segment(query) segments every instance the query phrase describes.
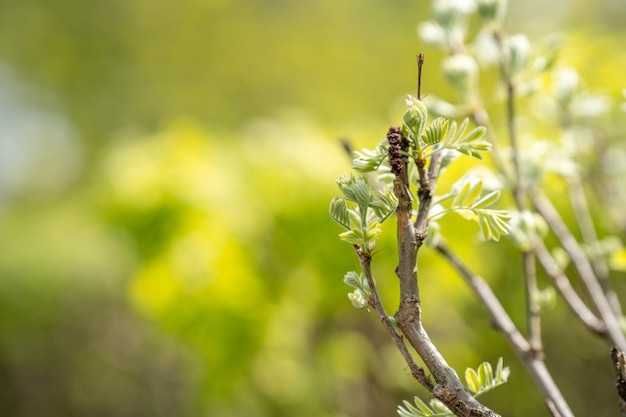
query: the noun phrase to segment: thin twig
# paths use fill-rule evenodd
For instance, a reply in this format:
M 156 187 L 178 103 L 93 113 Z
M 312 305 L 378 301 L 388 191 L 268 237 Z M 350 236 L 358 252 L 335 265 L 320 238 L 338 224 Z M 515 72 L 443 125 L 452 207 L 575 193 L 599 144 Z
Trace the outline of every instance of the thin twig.
M 417 77 L 418 81 L 417 92 L 417 99 L 421 101 L 421 89 L 422 73 L 422 69 L 424 61 L 424 55 L 425 54 L 421 53 L 417 56 L 417 61 L 418 73 Z
M 581 182 L 578 177 L 574 177 L 569 182 L 569 192 L 573 210 L 578 225 L 580 229 L 583 242 L 595 252 L 599 246 L 599 242 L 587 202 L 587 199 Z M 622 309 L 616 293 L 612 288 L 608 279 L 609 269 L 606 261 L 600 254 L 595 253 L 591 256 L 591 265 L 598 280 L 616 316 L 622 316 Z
M 608 338 L 606 327 L 602 321 L 592 312 L 582 300 L 572 286 L 569 279 L 565 275 L 552 256 L 546 247 L 542 240 L 535 245 L 535 250 L 539 260 L 552 282 L 574 314 L 581 320 L 588 330 L 603 337 Z
M 390 317 L 386 314 L 378 293 L 375 281 L 372 274 L 371 267 L 371 255 L 365 253 L 357 246 L 355 246 L 360 262 L 363 271 L 366 277 L 371 293 L 368 299 L 368 305 L 376 311 L 378 317 L 383 324 L 389 335 L 402 355 L 410 370 L 414 378 L 431 393 L 434 389 L 434 385 L 429 376 L 427 376 L 423 368 L 419 367 L 408 350 L 401 335 L 397 333 L 391 321 Z
M 615 315 L 604 292 L 601 287 L 587 258 L 576 240 L 562 220 L 558 212 L 549 199 L 539 192 L 531 193 L 531 199 L 537 211 L 541 214 L 561 243 L 564 249 L 570 257 L 584 284 L 591 299 L 607 329 L 608 334 L 612 342 L 619 347 L 622 351 L 626 350 L 626 340 Z
M 535 259 L 535 254 L 534 250 L 522 251 L 523 265 L 523 274 L 525 278 L 525 283 L 527 318 L 528 338 L 534 354 L 541 358 L 543 357 L 543 348 L 541 330 L 541 312 L 537 296 L 539 292 L 537 281 Z
M 489 312 L 495 325 L 505 336 L 522 362 L 526 367 L 540 389 L 553 416 L 573 417 L 573 413 L 566 402 L 542 359 L 533 354 L 533 350 L 529 342 L 520 332 L 490 287 L 483 278 L 471 272 L 467 266 L 449 249 L 440 243 L 435 248 L 440 254 L 444 256 L 467 283 Z
M 504 35 L 500 30 L 494 30 L 494 38 L 499 46 L 501 59 L 500 63 L 502 79 L 506 85 L 507 93 L 506 97 L 507 109 L 507 126 L 511 150 L 511 158 L 513 166 L 514 178 L 512 182 L 513 194 L 517 209 L 521 213 L 525 210 L 526 182 L 521 169 L 520 154 L 516 124 L 515 97 L 515 85 L 512 77 L 510 65 L 510 57 L 505 44 Z M 526 293 L 527 329 L 530 343 L 534 353 L 538 356 L 542 356 L 541 318 L 540 309 L 537 298 L 538 291 L 535 262 L 535 256 L 532 249 L 528 250 L 522 250 L 523 273 Z

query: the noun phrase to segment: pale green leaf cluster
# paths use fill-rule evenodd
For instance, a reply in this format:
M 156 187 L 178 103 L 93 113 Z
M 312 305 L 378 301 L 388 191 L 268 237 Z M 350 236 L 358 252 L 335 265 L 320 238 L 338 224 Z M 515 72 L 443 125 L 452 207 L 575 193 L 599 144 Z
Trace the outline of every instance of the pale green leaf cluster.
M 553 286 L 547 286 L 542 290 L 538 290 L 533 293 L 534 302 L 538 305 L 541 312 L 543 312 L 554 309 L 556 306 L 557 301 L 556 296 L 556 292 Z
M 490 363 L 486 362 L 481 363 L 477 370 L 467 368 L 465 372 L 465 377 L 468 390 L 476 397 L 493 389 L 507 382 L 510 372 L 509 367 L 503 367 L 503 360 L 501 356 L 497 363 L 495 373 Z
M 353 161 L 353 167 L 354 171 L 365 173 L 366 172 L 376 171 L 381 165 L 388 155 L 388 143 L 386 139 L 382 140 L 374 150 L 363 148 L 361 152 L 355 151 L 356 157 Z
M 465 371 L 466 384 L 470 393 L 475 397 L 490 391 L 507 382 L 510 372 L 509 367 L 503 367 L 503 358 L 499 358 L 497 363 L 495 373 L 490 363 L 486 362 L 481 363 L 477 370 L 469 368 Z M 403 401 L 403 406 L 398 406 L 397 412 L 400 417 L 425 417 L 430 416 L 435 417 L 454 416 L 450 409 L 437 399 L 430 400 L 428 405 L 418 397 L 414 397 L 414 405 L 407 401 Z
M 482 159 L 480 152 L 491 150 L 491 146 L 484 138 L 486 131 L 485 127 L 481 126 L 477 126 L 468 132 L 466 132 L 469 125 L 469 119 L 465 118 L 457 130 L 457 125 L 454 121 L 451 123 L 446 136 L 442 142 L 441 147 L 445 149 L 455 150 L 464 154 L 478 159 Z
M 480 152 L 489 151 L 491 146 L 484 138 L 486 130 L 483 126 L 478 126 L 468 131 L 469 121 L 466 117 L 459 127 L 456 122 L 440 116 L 428 124 L 428 110 L 421 101 L 409 95 L 406 101 L 407 108 L 403 116 L 403 133 L 414 146 L 415 158 L 425 158 L 441 150 L 452 150 L 478 159 L 482 159 Z
M 451 192 L 439 198 L 433 206 L 431 210 L 430 219 L 433 220 L 441 217 L 451 212 L 454 212 L 469 220 L 478 222 L 483 236 L 487 240 L 491 239 L 497 241 L 499 240 L 501 236 L 509 233 L 510 226 L 507 222 L 510 217 L 506 211 L 490 208 L 500 198 L 500 191 L 496 190 L 482 194 L 483 186 L 482 181 L 477 180 L 471 176 L 466 176 L 456 183 Z M 443 201 L 451 200 L 448 206 L 444 208 Z
M 422 102 L 415 97 L 409 95 L 406 100 L 407 107 L 403 116 L 403 122 L 402 131 L 404 136 L 411 142 L 415 144 L 417 152 L 421 152 L 420 139 L 423 131 L 428 119 L 428 111 Z
M 529 251 L 539 242 L 545 237 L 549 230 L 548 226 L 544 218 L 537 213 L 525 210 L 521 212 L 517 211 L 508 211 L 511 217 L 508 223 L 510 227 L 510 232 L 509 237 L 514 244 L 522 251 Z
M 348 294 L 348 297 L 352 303 L 354 307 L 358 308 L 362 308 L 368 305 L 369 298 L 371 294 L 370 288 L 366 278 L 363 273 L 359 274 L 353 271 L 347 272 L 344 277 L 344 283 L 355 289 L 353 292 Z
M 397 200 L 394 194 L 388 188 L 384 188 L 379 191 L 374 191 L 365 177 L 343 176 L 336 182 L 344 196 L 337 196 L 331 200 L 329 211 L 330 217 L 347 230 L 339 235 L 342 240 L 357 246 L 365 252 L 369 253 L 374 248 L 376 241 L 382 230 L 380 225 L 394 212 L 397 205 Z
M 434 417 L 455 416 L 439 399 L 431 399 L 428 405 L 419 398 L 414 396 L 414 400 L 415 406 L 407 401 L 403 401 L 404 406 L 398 406 L 397 412 L 400 417 L 425 417 L 429 416 Z

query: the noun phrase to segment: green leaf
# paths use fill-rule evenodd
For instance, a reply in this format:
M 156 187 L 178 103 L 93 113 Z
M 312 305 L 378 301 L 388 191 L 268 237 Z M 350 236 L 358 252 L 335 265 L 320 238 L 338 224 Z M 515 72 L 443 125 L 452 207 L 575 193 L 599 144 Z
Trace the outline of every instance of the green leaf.
M 507 382 L 510 371 L 508 367 L 504 368 L 502 358 L 499 358 L 496 368 L 495 377 L 491 364 L 487 362 L 480 364 L 477 371 L 470 368 L 466 368 L 465 377 L 468 389 L 475 397 L 492 390 L 501 385 Z
M 472 205 L 473 208 L 487 208 L 489 207 L 499 200 L 501 194 L 500 191 L 496 190 L 489 193 L 483 196 L 478 200 L 474 203 Z
M 481 197 L 483 189 L 482 181 L 477 181 L 475 176 L 467 175 L 455 183 L 451 192 L 436 199 L 433 203 L 429 220 L 433 220 L 443 216 L 448 213 L 453 212 L 458 214 L 467 220 L 473 221 L 477 221 L 483 236 L 486 240 L 492 239 L 498 241 L 501 235 L 505 235 L 509 233 L 510 227 L 507 221 L 511 218 L 506 211 L 488 208 L 497 201 L 500 195 L 499 191 L 492 191 Z M 448 208 L 443 208 L 443 203 L 451 198 L 452 200 Z
M 370 190 L 371 188 L 363 176 L 356 177 L 352 176 L 349 177 L 344 175 L 336 182 L 347 200 L 355 202 L 361 207 L 365 209 L 367 208 L 371 200 L 370 195 Z
M 362 281 L 360 276 L 354 271 L 348 271 L 344 276 L 344 280 L 343 278 L 344 283 L 356 289 L 358 289 L 362 287 Z
M 480 391 L 481 387 L 480 379 L 476 371 L 468 367 L 465 372 L 465 376 L 467 387 L 471 393 L 475 394 Z
M 459 207 L 463 206 L 463 203 L 470 191 L 471 187 L 471 182 L 467 181 L 460 189 L 457 193 L 454 199 L 451 204 L 452 207 Z
M 493 378 L 493 370 L 491 364 L 488 362 L 483 362 L 478 369 L 478 374 L 480 381 L 480 385 L 483 387 L 490 388 Z
M 329 211 L 330 216 L 333 220 L 346 229 L 350 229 L 350 219 L 347 206 L 345 201 L 343 197 L 335 196 L 331 201 Z
M 385 221 L 388 217 L 394 213 L 398 202 L 397 198 L 393 192 L 388 188 L 384 188 L 377 192 L 377 196 L 378 198 L 371 203 L 371 207 L 381 223 Z
M 479 224 L 484 238 L 487 240 L 491 239 L 495 241 L 498 241 L 502 235 L 506 235 L 509 233 L 510 227 L 507 221 L 510 217 L 506 211 L 489 209 L 475 209 L 478 216 Z
M 407 107 L 403 116 L 403 127 L 406 127 L 410 133 L 407 137 L 413 140 L 417 143 L 421 137 L 422 132 L 427 121 L 428 115 L 428 111 L 421 101 L 414 97 L 409 95 L 406 101 Z
M 349 230 L 340 234 L 339 236 L 341 240 L 345 241 L 353 245 L 357 245 L 361 246 L 365 245 L 365 240 L 363 235 L 360 230 L 356 230 L 352 229 L 354 230 Z
M 444 403 L 437 399 L 432 399 L 429 403 L 431 407 L 435 412 L 437 417 L 438 416 L 452 416 L 454 415 L 450 410 Z
M 490 150 L 491 145 L 483 139 L 487 129 L 482 126 L 477 126 L 469 132 L 465 133 L 466 130 L 469 125 L 469 119 L 466 117 L 457 130 L 456 123 L 453 122 L 448 130 L 449 132 L 447 137 L 442 143 L 442 148 L 455 150 L 464 154 L 478 159 L 482 159 L 480 152 L 482 152 Z
M 415 407 L 407 401 L 403 401 L 403 406 L 398 406 L 397 412 L 400 417 L 444 417 L 455 416 L 441 401 L 433 398 L 430 402 L 430 407 L 420 399 L 418 397 L 414 397 Z
M 353 169 L 358 172 L 367 172 L 376 171 L 381 165 L 388 155 L 388 143 L 386 138 L 380 142 L 374 150 L 371 150 L 363 148 L 361 152 L 356 151 L 355 153 L 357 157 L 353 160 Z
M 462 205 L 472 207 L 474 207 L 474 203 L 477 198 L 479 197 L 482 190 L 482 182 L 474 182 L 476 183 L 472 184 L 470 189 L 462 204 Z
M 449 120 L 443 117 L 439 117 L 425 127 L 421 135 L 422 141 L 427 145 L 431 146 L 439 143 L 446 137 L 449 124 Z

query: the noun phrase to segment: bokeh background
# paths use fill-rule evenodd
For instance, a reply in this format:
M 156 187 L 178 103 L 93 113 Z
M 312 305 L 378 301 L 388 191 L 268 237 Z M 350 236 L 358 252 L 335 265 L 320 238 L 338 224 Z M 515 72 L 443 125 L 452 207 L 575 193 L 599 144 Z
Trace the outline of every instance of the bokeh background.
M 452 98 L 454 92 L 444 82 L 437 65 L 442 55 L 420 43 L 415 28 L 430 15 L 430 1 L 318 0 L 212 0 L 160 1 L 0 0 L 0 415 L 17 417 L 234 416 L 392 416 L 401 400 L 424 395 L 371 313 L 351 307 L 342 274 L 359 266 L 350 247 L 336 238 L 340 231 L 327 215 L 328 202 L 336 192 L 334 179 L 351 168 L 339 140 L 347 137 L 356 148 L 376 145 L 391 123 L 399 123 L 405 94 L 415 90 L 415 53 L 426 52 L 425 92 Z M 420 259 L 426 326 L 456 371 L 502 356 L 513 371 L 509 383 L 483 399 L 506 416 L 547 416 L 541 398 L 503 338 L 489 326 L 487 316 L 457 276 L 430 251 L 424 250 Z M 620 103 L 626 71 L 626 8 L 621 0 L 510 1 L 509 32 L 525 31 L 533 41 L 554 32 L 566 33 L 562 60 L 580 70 L 588 87 Z M 577 415 L 617 416 L 607 345 L 589 336 L 560 302 L 544 322 L 548 363 Z M 476 226 L 452 219 L 446 223 L 450 244 L 490 281 L 520 325 L 524 323 L 521 282 L 513 265 L 519 258 L 510 244 L 476 244 Z M 395 307 L 393 229 L 380 242 L 375 268 L 389 312 Z M 600 199 L 591 204 L 602 234 L 626 235 L 624 213 Z M 625 126 L 619 107 L 601 126 L 608 144 L 618 150 Z M 470 165 L 464 161 L 441 181 L 447 185 Z M 616 274 L 618 291 L 624 295 L 623 275 Z M 493 89 L 495 76 L 482 79 L 487 89 Z

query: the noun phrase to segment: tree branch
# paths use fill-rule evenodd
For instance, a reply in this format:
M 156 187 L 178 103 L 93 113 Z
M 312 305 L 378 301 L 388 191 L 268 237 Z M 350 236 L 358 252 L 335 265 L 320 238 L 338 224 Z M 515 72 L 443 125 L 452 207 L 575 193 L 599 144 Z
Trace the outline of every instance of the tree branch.
M 616 386 L 618 392 L 619 398 L 619 405 L 622 416 L 626 416 L 626 358 L 624 352 L 614 346 L 611 350 L 611 355 L 613 366 L 615 370 L 617 375 Z
M 434 389 L 434 385 L 429 376 L 427 376 L 423 369 L 417 365 L 407 348 L 401 335 L 397 333 L 390 318 L 385 311 L 379 296 L 377 289 L 376 284 L 371 271 L 371 255 L 364 253 L 356 244 L 355 249 L 359 257 L 360 264 L 367 280 L 371 293 L 368 299 L 368 305 L 376 312 L 378 317 L 383 324 L 389 335 L 402 355 L 410 370 L 414 378 L 431 393 Z
M 536 244 L 535 250 L 539 260 L 552 282 L 574 314 L 579 318 L 590 331 L 603 337 L 608 338 L 606 327 L 602 321 L 592 312 L 578 295 L 567 278 L 546 247 L 542 240 Z
M 424 160 L 416 160 L 420 176 L 419 193 L 419 207 L 415 224 L 411 219 L 413 204 L 409 191 L 408 170 L 408 162 L 406 158 L 402 158 L 402 167 L 396 170 L 396 177 L 394 181 L 394 192 L 399 202 L 396 210 L 397 224 L 397 234 L 399 253 L 399 263 L 396 271 L 400 282 L 400 302 L 399 309 L 395 316 L 397 322 L 404 335 L 416 351 L 432 374 L 437 384 L 431 393 L 458 416 L 468 417 L 473 416 L 495 417 L 497 414 L 477 401 L 465 388 L 454 371 L 439 352 L 423 327 L 421 317 L 421 309 L 418 288 L 417 252 L 428 232 L 428 215 L 432 198 L 434 184 L 437 177 L 440 160 L 432 158 L 431 167 L 427 174 Z
M 626 351 L 626 339 L 622 332 L 616 317 L 604 292 L 601 287 L 587 258 L 578 243 L 560 217 L 556 209 L 548 199 L 538 191 L 531 194 L 531 199 L 536 209 L 544 218 L 561 243 L 563 247 L 570 257 L 580 276 L 606 328 L 611 341 L 623 351 Z
M 590 215 L 589 209 L 583 187 L 579 178 L 575 177 L 569 181 L 569 193 L 572 206 L 582 237 L 584 243 L 596 251 L 599 245 L 598 239 L 593 222 Z M 616 316 L 622 316 L 622 309 L 619 300 L 608 279 L 609 271 L 608 265 L 601 255 L 593 254 L 591 261 L 591 266 Z
M 504 334 L 519 358 L 535 381 L 543 395 L 549 409 L 554 416 L 573 417 L 572 412 L 553 379 L 543 360 L 535 355 L 530 344 L 519 331 L 514 323 L 490 287 L 483 278 L 472 273 L 466 265 L 455 254 L 442 244 L 438 244 L 435 248 L 440 254 L 444 256 L 467 283 L 489 312 L 495 325 Z
M 515 98 L 515 86 L 511 70 L 510 55 L 505 44 L 504 33 L 497 27 L 492 34 L 500 50 L 500 65 L 502 80 L 506 84 L 507 127 L 510 143 L 514 177 L 512 182 L 513 196 L 517 209 L 521 214 L 526 208 L 526 182 L 521 167 L 516 125 Z M 536 295 L 538 291 L 535 262 L 535 256 L 532 249 L 522 251 L 523 274 L 524 278 L 526 295 L 527 328 L 530 344 L 535 355 L 542 356 L 541 318 L 540 311 Z

